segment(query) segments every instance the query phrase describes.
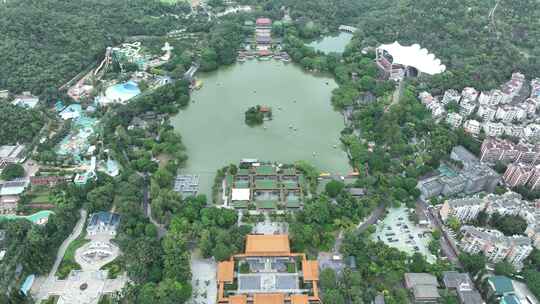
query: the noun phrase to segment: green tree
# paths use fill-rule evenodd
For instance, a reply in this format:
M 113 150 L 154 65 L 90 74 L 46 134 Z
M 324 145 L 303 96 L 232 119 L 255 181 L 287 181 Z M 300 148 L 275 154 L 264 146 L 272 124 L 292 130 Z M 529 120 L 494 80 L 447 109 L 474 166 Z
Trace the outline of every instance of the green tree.
M 337 197 L 345 187 L 345 184 L 339 181 L 335 180 L 330 180 L 325 186 L 325 190 L 328 195 L 333 198 Z
M 501 275 L 511 277 L 515 272 L 513 265 L 506 261 L 503 261 L 496 263 L 494 269 L 494 273 L 497 275 Z
M 24 167 L 22 165 L 18 164 L 9 164 L 2 170 L 1 177 L 4 180 L 12 180 L 17 178 L 24 177 L 25 173 Z
M 508 236 L 523 234 L 527 227 L 527 223 L 524 219 L 517 215 L 508 215 L 502 216 L 497 213 L 491 215 L 489 222 L 491 226 L 499 230 L 506 235 L 510 235 Z
M 337 288 L 337 277 L 336 273 L 333 269 L 329 268 L 328 268 L 321 270 L 320 277 L 320 282 L 321 286 L 324 290 L 335 289 Z
M 486 263 L 486 257 L 480 254 L 474 254 L 462 253 L 459 255 L 459 259 L 465 271 L 470 273 L 474 276 L 475 275 L 480 271 L 484 269 L 485 269 Z
M 447 224 L 453 231 L 458 232 L 460 231 L 461 224 L 459 220 L 455 217 L 452 216 L 447 219 Z

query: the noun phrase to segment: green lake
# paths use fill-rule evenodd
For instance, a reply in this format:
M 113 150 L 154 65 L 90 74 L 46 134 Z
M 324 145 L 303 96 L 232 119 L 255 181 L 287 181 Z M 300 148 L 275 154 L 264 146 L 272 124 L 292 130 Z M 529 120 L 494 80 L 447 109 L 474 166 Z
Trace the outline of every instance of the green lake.
M 305 160 L 325 172 L 344 174 L 351 172 L 346 153 L 341 149 L 339 136 L 344 124 L 342 115 L 334 110 L 331 105 L 331 91 L 338 86 L 332 78 L 316 76 L 307 73 L 295 65 L 274 61 L 261 62 L 254 60 L 219 69 L 215 72 L 198 75 L 204 86 L 192 94 L 193 103 L 172 118 L 172 124 L 182 135 L 189 157 L 186 168 L 181 171 L 185 174 L 198 174 L 200 178 L 200 193 L 210 196 L 212 183 L 217 170 L 231 163 L 237 164 L 242 158 L 255 158 L 261 161 L 274 161 L 289 163 L 299 160 Z M 250 127 L 244 123 L 244 113 L 248 108 L 257 104 L 271 106 L 274 120 L 264 122 L 262 126 Z
M 348 33 L 344 32 L 340 32 L 337 36 L 328 36 L 324 37 L 320 40 L 314 41 L 306 45 L 314 48 L 314 49 L 322 52 L 326 54 L 333 53 L 343 53 L 346 47 L 353 37 L 353 34 Z

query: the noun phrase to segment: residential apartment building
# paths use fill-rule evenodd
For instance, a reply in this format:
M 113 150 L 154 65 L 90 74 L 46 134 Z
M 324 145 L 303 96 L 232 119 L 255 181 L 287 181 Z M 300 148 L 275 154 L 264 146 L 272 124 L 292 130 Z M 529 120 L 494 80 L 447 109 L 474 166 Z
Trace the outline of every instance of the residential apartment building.
M 503 235 L 500 231 L 494 230 L 484 229 L 466 225 L 461 228 L 462 238 L 459 245 L 462 250 L 468 253 L 474 254 L 483 253 L 489 261 L 495 263 L 505 260 L 512 264 L 517 269 L 521 269 L 523 265 L 523 262 L 531 252 L 533 248 L 529 238 L 521 236 L 516 236 L 508 237 Z
M 508 165 L 503 178 L 504 182 L 510 187 L 525 186 L 532 190 L 536 190 L 540 188 L 540 165 L 532 165 L 521 163 L 513 163 Z
M 531 88 L 531 93 L 530 98 L 533 99 L 537 100 L 540 99 L 540 78 L 536 78 L 532 80 L 531 80 L 530 84 Z
M 518 72 L 514 73 L 513 73 L 510 80 L 501 86 L 501 88 L 502 92 L 508 95 L 512 98 L 518 95 L 523 86 L 524 82 L 525 84 L 526 79 L 524 75 Z
M 507 105 L 496 108 L 498 109 L 495 115 L 495 119 L 499 119 L 503 121 L 504 122 L 522 121 L 527 117 L 527 113 L 526 108 L 524 108 L 520 106 L 512 106 Z
M 457 128 L 460 127 L 462 122 L 463 122 L 463 118 L 460 114 L 456 113 L 450 113 L 447 115 L 446 122 L 452 126 L 453 128 Z
M 463 128 L 464 126 L 464 131 L 473 135 L 477 135 L 479 134 L 481 130 L 481 123 L 475 120 L 468 120 L 464 123 Z
M 449 104 L 447 103 L 454 102 L 459 103 L 461 96 L 459 92 L 453 89 L 448 89 L 450 90 L 446 90 L 443 96 L 442 103 L 444 105 Z
M 461 102 L 460 105 L 460 112 L 459 110 L 460 115 L 464 116 L 465 117 L 472 115 L 475 112 L 477 104 L 473 102 Z
M 434 97 L 429 93 L 424 91 L 419 94 L 419 98 L 422 103 L 431 111 L 433 117 L 436 118 L 443 116 L 446 112 L 444 106 L 438 99 Z
M 506 135 L 518 138 L 522 138 L 524 133 L 524 129 L 523 127 L 519 125 L 509 124 L 505 124 L 504 127 L 504 131 L 503 131 Z
M 531 124 L 527 124 L 527 126 L 523 127 L 523 139 L 530 142 L 535 142 L 540 141 L 540 124 L 533 123 Z
M 485 162 L 493 163 L 497 161 L 512 162 L 519 162 L 527 164 L 538 164 L 540 161 L 540 146 L 535 146 L 523 143 L 516 144 L 508 140 L 494 138 L 492 137 L 488 137 L 483 142 L 481 148 L 480 161 Z
M 528 209 L 530 204 L 526 201 L 522 199 L 521 195 L 517 193 L 509 191 L 501 195 L 497 195 L 491 194 L 483 198 L 486 204 L 485 212 L 490 215 L 497 213 L 504 216 L 509 215 L 518 215 L 524 210 Z
M 489 105 L 480 105 L 478 109 L 477 114 L 479 116 L 484 120 L 482 121 L 491 121 L 495 119 L 495 116 L 497 112 L 497 107 Z
M 498 137 L 504 134 L 504 124 L 501 123 L 487 122 L 482 125 L 483 129 L 486 135 L 492 137 Z
M 482 92 L 479 97 L 479 103 L 482 105 L 493 105 L 504 104 L 510 102 L 511 100 L 510 96 L 505 94 L 500 90 L 497 89 L 486 92 Z
M 504 182 L 510 187 L 514 187 L 523 186 L 527 184 L 533 175 L 536 169 L 535 166 L 528 165 L 521 163 L 513 163 L 508 165 L 503 177 Z
M 447 200 L 444 203 L 439 212 L 442 220 L 445 222 L 451 217 L 455 217 L 461 222 L 468 222 L 477 218 L 478 214 L 485 209 L 486 203 L 484 200 L 477 197 L 472 197 L 470 198 L 466 198 Z
M 475 102 L 477 99 L 479 94 L 477 90 L 471 87 L 465 87 L 462 91 L 461 95 L 462 97 L 461 102 Z

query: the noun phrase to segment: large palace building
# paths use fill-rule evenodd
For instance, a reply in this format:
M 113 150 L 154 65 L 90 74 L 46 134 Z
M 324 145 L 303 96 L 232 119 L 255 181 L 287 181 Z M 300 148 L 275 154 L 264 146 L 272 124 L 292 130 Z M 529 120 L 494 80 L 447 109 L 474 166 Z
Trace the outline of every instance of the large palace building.
M 290 253 L 289 240 L 287 235 L 248 235 L 247 237 L 245 253 L 232 256 L 229 261 L 219 262 L 217 271 L 218 291 L 217 300 L 219 304 L 320 304 L 318 285 L 319 277 L 318 261 L 307 260 L 306 255 L 301 253 Z

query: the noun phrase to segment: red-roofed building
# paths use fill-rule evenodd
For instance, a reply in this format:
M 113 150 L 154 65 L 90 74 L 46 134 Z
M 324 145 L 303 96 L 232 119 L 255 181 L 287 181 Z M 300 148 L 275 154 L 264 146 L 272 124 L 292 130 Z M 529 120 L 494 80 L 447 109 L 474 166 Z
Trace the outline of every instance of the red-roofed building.
M 270 56 L 271 54 L 272 53 L 268 50 L 260 50 L 259 52 L 259 56 Z
M 272 25 L 272 23 L 271 19 L 267 18 L 258 18 L 256 21 L 256 26 L 259 27 L 263 26 L 264 27 L 268 27 Z
M 31 185 L 35 185 L 42 186 L 44 185 L 49 186 L 53 186 L 59 183 L 68 182 L 72 181 L 72 176 L 33 176 L 35 177 L 30 177 L 30 181 Z

